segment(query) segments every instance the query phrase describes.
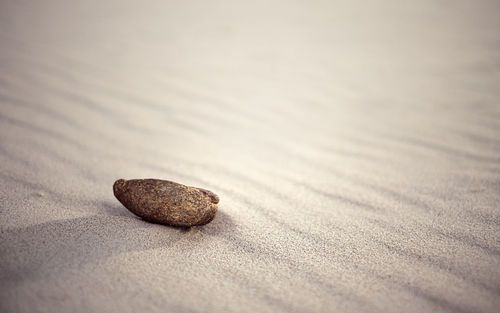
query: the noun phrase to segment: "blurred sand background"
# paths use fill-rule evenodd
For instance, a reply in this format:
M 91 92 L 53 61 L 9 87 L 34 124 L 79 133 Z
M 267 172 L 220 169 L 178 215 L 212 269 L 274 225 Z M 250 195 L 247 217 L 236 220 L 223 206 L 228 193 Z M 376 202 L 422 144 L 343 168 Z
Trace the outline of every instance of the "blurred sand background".
M 498 312 L 500 305 L 500 1 L 12 1 L 0 0 L 0 312 Z M 181 229 L 147 223 L 133 216 L 114 198 L 111 187 L 116 178 L 163 178 L 212 190 L 222 198 L 216 219 L 204 227 Z

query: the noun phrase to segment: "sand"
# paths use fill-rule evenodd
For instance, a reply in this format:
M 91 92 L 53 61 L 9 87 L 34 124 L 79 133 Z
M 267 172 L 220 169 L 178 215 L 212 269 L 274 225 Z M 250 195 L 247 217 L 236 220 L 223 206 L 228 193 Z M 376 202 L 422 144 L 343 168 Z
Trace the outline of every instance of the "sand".
M 497 1 L 227 1 L 30 1 L 1 1 L 0 9 L 0 312 L 498 312 L 500 301 L 500 7 Z M 217 217 L 207 226 L 182 229 L 146 223 L 125 209 L 113 196 L 112 185 L 116 178 L 162 178 L 215 191 L 221 198 Z

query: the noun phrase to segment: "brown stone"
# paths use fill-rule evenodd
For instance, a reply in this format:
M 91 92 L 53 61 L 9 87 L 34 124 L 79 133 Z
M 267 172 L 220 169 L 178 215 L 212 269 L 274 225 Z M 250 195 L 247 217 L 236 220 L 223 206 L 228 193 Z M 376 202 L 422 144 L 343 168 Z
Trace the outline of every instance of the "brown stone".
M 174 226 L 182 226 L 186 227 L 204 225 L 212 221 L 216 214 L 219 197 L 210 191 L 200 188 L 192 187 L 165 180 L 153 179 L 136 179 L 130 180 L 118 179 L 113 186 L 114 195 L 125 207 L 138 216 L 148 221 L 156 223 Z

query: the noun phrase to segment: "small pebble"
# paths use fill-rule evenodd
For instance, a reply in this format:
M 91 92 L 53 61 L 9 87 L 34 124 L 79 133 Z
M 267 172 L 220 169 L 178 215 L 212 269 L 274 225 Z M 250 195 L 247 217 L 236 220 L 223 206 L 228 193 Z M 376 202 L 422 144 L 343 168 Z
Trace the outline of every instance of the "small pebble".
M 118 179 L 113 186 L 113 191 L 115 196 L 128 210 L 147 221 L 166 225 L 186 227 L 204 225 L 212 221 L 216 214 L 218 206 L 219 197 L 212 192 L 201 188 L 187 186 L 167 180 L 151 179 L 134 179 L 130 180 Z

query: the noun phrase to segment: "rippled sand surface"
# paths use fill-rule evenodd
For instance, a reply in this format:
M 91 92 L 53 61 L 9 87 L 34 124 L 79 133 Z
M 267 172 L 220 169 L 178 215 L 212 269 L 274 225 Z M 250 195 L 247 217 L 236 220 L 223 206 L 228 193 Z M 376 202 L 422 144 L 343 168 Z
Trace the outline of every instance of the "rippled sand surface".
M 1 1 L 0 15 L 0 312 L 498 312 L 500 303 L 500 4 L 494 1 L 228 1 L 53 1 Z M 221 197 L 217 218 L 204 227 L 181 229 L 146 223 L 129 212 L 113 197 L 112 184 L 117 178 L 163 178 L 212 190 Z

